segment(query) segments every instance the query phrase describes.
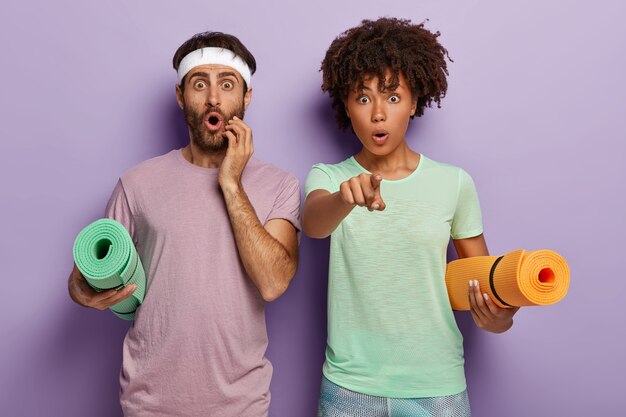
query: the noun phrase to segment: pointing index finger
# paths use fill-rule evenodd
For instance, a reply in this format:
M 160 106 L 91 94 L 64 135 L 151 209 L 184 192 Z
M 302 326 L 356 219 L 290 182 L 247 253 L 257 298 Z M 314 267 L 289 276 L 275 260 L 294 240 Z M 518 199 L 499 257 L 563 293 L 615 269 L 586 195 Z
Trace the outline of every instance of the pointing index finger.
M 378 189 L 382 181 L 382 176 L 378 174 L 372 174 L 370 178 L 372 186 L 374 190 Z
M 386 207 L 381 195 L 381 191 L 380 186 L 383 180 L 382 175 L 378 174 L 373 174 L 370 176 L 370 180 L 375 196 L 375 201 L 372 205 L 370 209 L 383 211 Z

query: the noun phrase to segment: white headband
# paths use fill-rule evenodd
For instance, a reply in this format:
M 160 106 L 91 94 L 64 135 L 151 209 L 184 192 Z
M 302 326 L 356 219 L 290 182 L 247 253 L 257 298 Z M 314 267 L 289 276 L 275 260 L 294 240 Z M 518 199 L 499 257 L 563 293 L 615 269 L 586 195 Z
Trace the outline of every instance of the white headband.
M 239 72 L 248 87 L 250 87 L 251 73 L 250 69 L 244 60 L 228 49 L 212 47 L 207 47 L 195 50 L 186 55 L 180 62 L 178 70 L 179 84 L 186 74 L 193 68 L 200 65 L 211 64 L 223 65 L 231 67 Z

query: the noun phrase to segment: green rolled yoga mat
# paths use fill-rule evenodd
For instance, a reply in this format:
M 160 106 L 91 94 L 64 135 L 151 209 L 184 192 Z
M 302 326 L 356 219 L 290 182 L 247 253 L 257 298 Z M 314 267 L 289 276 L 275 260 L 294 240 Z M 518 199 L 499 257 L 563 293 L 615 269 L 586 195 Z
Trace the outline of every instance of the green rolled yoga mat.
M 136 284 L 137 288 L 130 297 L 109 308 L 119 317 L 128 320 L 134 320 L 136 310 L 143 300 L 145 295 L 146 280 L 143 266 L 128 232 L 124 226 L 115 220 L 107 219 L 100 219 L 85 227 L 78 235 L 74 243 L 73 252 L 74 261 L 89 285 L 97 291 L 102 291 L 112 289 L 120 289 L 130 284 Z

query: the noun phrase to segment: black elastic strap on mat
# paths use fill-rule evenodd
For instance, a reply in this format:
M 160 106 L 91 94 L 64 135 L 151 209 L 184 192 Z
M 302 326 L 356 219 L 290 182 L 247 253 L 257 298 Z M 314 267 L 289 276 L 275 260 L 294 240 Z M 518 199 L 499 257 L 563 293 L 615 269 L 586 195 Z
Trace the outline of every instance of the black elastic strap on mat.
M 490 271 L 489 278 L 490 287 L 493 294 L 496 298 L 501 303 L 506 306 L 513 307 L 513 306 L 507 303 L 500 297 L 496 291 L 494 284 L 494 275 L 496 267 L 501 260 L 502 260 L 503 256 L 499 256 L 496 260 L 492 266 Z

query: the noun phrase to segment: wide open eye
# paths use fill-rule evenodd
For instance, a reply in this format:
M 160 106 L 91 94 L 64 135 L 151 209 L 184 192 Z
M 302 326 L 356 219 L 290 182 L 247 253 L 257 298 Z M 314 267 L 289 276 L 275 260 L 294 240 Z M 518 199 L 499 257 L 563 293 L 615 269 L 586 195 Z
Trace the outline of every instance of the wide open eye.
M 203 80 L 199 80 L 194 83 L 194 87 L 198 89 L 203 89 L 207 87 L 207 86 L 206 82 L 202 81 Z
M 398 95 L 394 94 L 389 97 L 389 101 L 392 103 L 398 103 L 400 101 L 400 97 Z
M 230 81 L 224 81 L 226 82 L 222 83 L 222 87 L 227 90 L 232 90 L 234 88 L 234 84 Z
M 369 97 L 368 97 L 364 95 L 357 98 L 357 102 L 361 104 L 366 104 L 370 102 Z

